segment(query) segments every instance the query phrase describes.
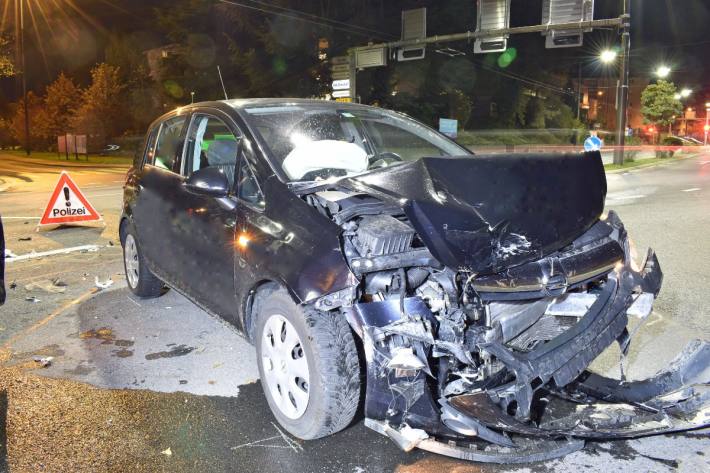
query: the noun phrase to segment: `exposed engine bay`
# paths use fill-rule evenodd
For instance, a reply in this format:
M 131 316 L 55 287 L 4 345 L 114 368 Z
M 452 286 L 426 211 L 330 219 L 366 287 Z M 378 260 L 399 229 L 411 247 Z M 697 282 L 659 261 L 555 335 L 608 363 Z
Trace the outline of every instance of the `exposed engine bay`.
M 545 189 L 524 186 L 511 193 L 505 185 L 520 179 L 531 162 L 482 158 L 480 172 L 497 160 L 499 180 L 484 187 L 459 169 L 444 170 L 435 159 L 402 165 L 390 184 L 377 174 L 297 189 L 299 196 L 342 228 L 342 251 L 357 281 L 353 286 L 320 298 L 314 304 L 321 311 L 340 310 L 362 340 L 367 368 L 365 414 L 367 426 L 392 438 L 402 449 L 420 448 L 460 458 L 499 463 L 537 461 L 556 457 L 582 448 L 585 439 L 625 438 L 697 428 L 709 424 L 710 346 L 703 342 L 692 343 L 667 369 L 651 379 L 642 381 L 612 380 L 587 371 L 589 364 L 611 345 L 618 342 L 623 359 L 634 335 L 628 328 L 630 317 L 637 320 L 634 331 L 649 315 L 662 284 L 662 271 L 652 249 L 639 262 L 621 219 L 613 212 L 602 215 L 606 185 L 599 155 L 544 158 L 535 164 L 556 170 L 558 178 L 546 178 L 563 203 L 544 202 Z M 585 175 L 581 187 L 575 174 Z

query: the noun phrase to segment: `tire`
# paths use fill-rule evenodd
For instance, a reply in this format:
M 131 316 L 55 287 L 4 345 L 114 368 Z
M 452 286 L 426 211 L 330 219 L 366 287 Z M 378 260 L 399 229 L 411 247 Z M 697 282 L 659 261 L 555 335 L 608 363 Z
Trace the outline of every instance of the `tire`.
M 301 439 L 308 440 L 324 437 L 342 430 L 350 424 L 357 411 L 361 387 L 358 354 L 350 327 L 344 317 L 339 312 L 323 312 L 297 305 L 286 291 L 280 288 L 266 290 L 260 293 L 257 300 L 255 337 L 258 367 L 262 386 L 269 405 L 278 422 L 291 434 Z
M 141 298 L 153 298 L 161 296 L 163 293 L 164 283 L 151 272 L 146 264 L 135 236 L 135 232 L 130 224 L 128 224 L 122 239 L 124 269 L 126 277 L 126 281 L 129 288 L 135 295 Z

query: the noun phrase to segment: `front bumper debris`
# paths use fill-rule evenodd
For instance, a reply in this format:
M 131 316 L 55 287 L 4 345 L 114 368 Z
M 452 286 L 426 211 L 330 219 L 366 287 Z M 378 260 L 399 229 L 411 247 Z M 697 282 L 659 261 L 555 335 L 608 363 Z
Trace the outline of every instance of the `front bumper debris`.
M 504 365 L 504 375 L 490 374 L 490 380 L 467 392 L 453 393 L 436 388 L 443 384 L 436 377 L 442 370 L 435 368 L 445 355 L 462 364 L 474 366 L 469 345 L 451 343 L 456 337 L 419 297 L 412 297 L 354 304 L 349 314 L 350 323 L 363 338 L 367 365 L 366 426 L 391 438 L 404 450 L 418 448 L 458 458 L 481 462 L 510 463 L 541 461 L 565 455 L 583 447 L 585 439 L 608 439 L 629 438 L 694 429 L 710 425 L 710 343 L 694 341 L 665 370 L 644 381 L 612 380 L 587 371 L 589 364 L 615 341 L 627 352 L 631 336 L 627 330 L 628 316 L 644 319 L 650 314 L 652 299 L 658 294 L 663 277 L 656 255 L 650 250 L 640 271 L 633 269 L 626 235 L 621 225 L 618 240 L 622 245 L 624 256 L 608 273 L 605 283 L 594 294 L 596 298 L 579 321 L 553 339 L 528 351 L 513 350 L 502 340 L 478 339 L 476 349 Z

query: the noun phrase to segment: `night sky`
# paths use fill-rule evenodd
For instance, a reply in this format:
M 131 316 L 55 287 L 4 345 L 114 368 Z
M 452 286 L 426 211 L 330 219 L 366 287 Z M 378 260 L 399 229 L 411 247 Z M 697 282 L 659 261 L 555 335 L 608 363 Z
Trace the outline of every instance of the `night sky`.
M 79 77 L 80 81 L 85 81 L 88 67 L 102 59 L 108 32 L 139 33 L 144 40 L 147 49 L 166 42 L 154 28 L 151 12 L 155 8 L 171 8 L 172 2 L 168 0 L 57 0 L 59 4 L 74 2 L 81 12 L 68 7 L 62 12 L 42 0 L 28 0 L 33 3 L 45 5 L 45 13 L 50 25 L 37 15 L 35 28 L 29 19 L 28 69 L 31 88 L 40 89 L 62 70 Z M 710 81 L 706 79 L 710 73 L 710 36 L 707 32 L 710 26 L 710 0 L 632 0 L 632 76 L 650 75 L 658 64 L 665 63 L 672 67 L 674 72 L 671 79 L 679 85 L 708 90 Z M 596 31 L 585 36 L 585 48 L 548 52 L 569 60 L 593 56 L 599 49 L 619 39 L 613 31 Z M 540 22 L 541 0 L 513 0 L 513 26 Z M 618 16 L 622 0 L 595 0 L 595 19 Z M 0 0 L 0 14 L 8 3 L 10 14 L 5 23 L 5 35 L 13 35 L 12 6 L 17 0 Z M 13 100 L 16 92 L 13 79 L 0 80 L 4 95 L 0 100 Z M 544 41 L 539 35 L 523 35 L 511 39 L 509 44 L 514 45 L 527 41 Z M 406 7 L 417 7 L 427 2 L 413 0 L 399 2 Z M 474 23 L 450 26 L 459 31 L 476 28 Z M 44 44 L 46 64 L 38 47 L 36 31 Z M 447 0 L 468 3 L 475 9 L 475 0 Z M 397 19 L 392 35 L 399 35 Z M 453 45 L 460 49 L 470 48 L 467 44 Z M 450 31 L 434 31 L 430 29 L 429 34 L 445 33 Z

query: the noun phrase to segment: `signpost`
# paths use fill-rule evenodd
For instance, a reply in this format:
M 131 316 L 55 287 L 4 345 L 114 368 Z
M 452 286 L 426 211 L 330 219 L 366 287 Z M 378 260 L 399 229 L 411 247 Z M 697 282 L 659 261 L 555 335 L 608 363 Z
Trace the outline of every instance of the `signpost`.
M 589 137 L 584 141 L 584 150 L 589 152 L 592 151 L 600 151 L 603 146 L 602 140 L 596 136 L 593 135 Z
M 453 139 L 457 138 L 458 120 L 454 119 L 440 118 L 439 121 L 439 131 L 443 134 Z

